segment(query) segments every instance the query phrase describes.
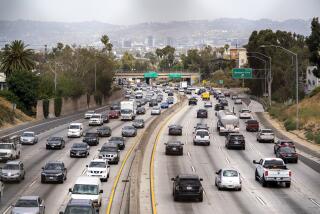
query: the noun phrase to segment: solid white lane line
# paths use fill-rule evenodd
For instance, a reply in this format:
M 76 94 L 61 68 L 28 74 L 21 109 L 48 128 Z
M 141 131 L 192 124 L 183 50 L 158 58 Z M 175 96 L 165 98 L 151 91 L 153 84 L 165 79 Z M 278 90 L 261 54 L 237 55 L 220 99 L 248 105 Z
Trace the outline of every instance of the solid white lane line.
M 36 182 L 38 180 L 34 180 L 29 186 L 29 187 L 33 186 Z
M 192 165 L 191 167 L 192 171 L 195 172 L 196 171 L 194 167 Z
M 320 208 L 320 204 L 314 199 L 313 198 L 309 198 L 310 201 Z
M 262 197 L 256 196 L 256 199 L 264 206 L 266 206 L 266 202 L 261 198 Z
M 230 159 L 229 161 L 228 157 L 225 158 L 228 164 L 230 164 Z
M 4 214 L 5 214 L 10 210 L 11 206 L 9 206 L 4 212 Z
M 190 152 L 187 152 L 188 157 L 191 159 L 191 155 Z

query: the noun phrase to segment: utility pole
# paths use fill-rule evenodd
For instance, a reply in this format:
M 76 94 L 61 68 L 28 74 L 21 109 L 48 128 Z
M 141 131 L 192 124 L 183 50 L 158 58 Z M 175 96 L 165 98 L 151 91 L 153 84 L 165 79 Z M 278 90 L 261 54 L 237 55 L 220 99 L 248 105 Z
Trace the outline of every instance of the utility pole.
M 96 65 L 97 63 L 95 61 L 95 78 L 94 79 L 95 91 L 95 93 L 97 89 L 97 85 L 96 74 Z

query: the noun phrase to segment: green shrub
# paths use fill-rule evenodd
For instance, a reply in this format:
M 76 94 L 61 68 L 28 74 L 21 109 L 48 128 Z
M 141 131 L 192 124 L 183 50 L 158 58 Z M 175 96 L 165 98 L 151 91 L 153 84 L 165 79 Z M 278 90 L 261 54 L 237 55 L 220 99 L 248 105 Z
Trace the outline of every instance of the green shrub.
M 312 131 L 307 131 L 305 134 L 305 138 L 306 136 L 307 140 L 312 141 L 314 140 L 314 135 Z
M 48 99 L 44 99 L 43 102 L 43 113 L 45 118 L 47 118 L 49 114 L 49 100 Z
M 285 120 L 284 125 L 287 131 L 291 131 L 296 129 L 296 121 L 291 118 L 287 118 L 289 119 Z
M 312 91 L 311 92 L 309 95 L 309 97 L 311 97 L 319 93 L 320 93 L 320 86 L 316 88 Z
M 58 117 L 61 115 L 62 102 L 62 98 L 60 97 L 58 97 L 54 99 L 54 106 L 55 116 Z
M 316 133 L 314 138 L 315 142 L 315 143 L 320 144 L 320 132 L 319 132 L 317 133 Z

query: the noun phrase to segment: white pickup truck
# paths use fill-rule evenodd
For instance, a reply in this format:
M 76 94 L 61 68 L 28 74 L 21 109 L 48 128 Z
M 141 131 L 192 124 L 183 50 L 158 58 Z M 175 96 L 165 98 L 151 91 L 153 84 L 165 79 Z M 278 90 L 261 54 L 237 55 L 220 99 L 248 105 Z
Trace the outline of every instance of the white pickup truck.
M 291 184 L 291 174 L 292 176 L 291 170 L 288 169 L 285 164 L 283 160 L 279 158 L 264 158 L 259 161 L 253 160 L 253 163 L 256 164 L 255 177 L 256 180 L 261 182 L 261 183 L 263 187 L 267 187 L 269 183 L 284 184 L 285 184 L 285 187 L 289 188 Z

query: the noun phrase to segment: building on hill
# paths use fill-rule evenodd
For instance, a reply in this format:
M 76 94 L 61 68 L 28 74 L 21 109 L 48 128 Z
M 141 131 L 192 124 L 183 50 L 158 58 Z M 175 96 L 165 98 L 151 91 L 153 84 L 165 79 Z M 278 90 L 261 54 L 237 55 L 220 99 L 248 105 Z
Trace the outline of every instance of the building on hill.
M 229 49 L 230 53 L 230 59 L 232 60 L 236 60 L 237 66 L 238 68 L 243 67 L 246 63 L 247 65 L 247 52 L 246 48 L 231 48 Z
M 306 72 L 305 93 L 307 94 L 314 90 L 315 88 L 320 86 L 320 79 L 316 77 L 313 73 L 313 70 L 317 67 L 315 66 L 308 66 Z

